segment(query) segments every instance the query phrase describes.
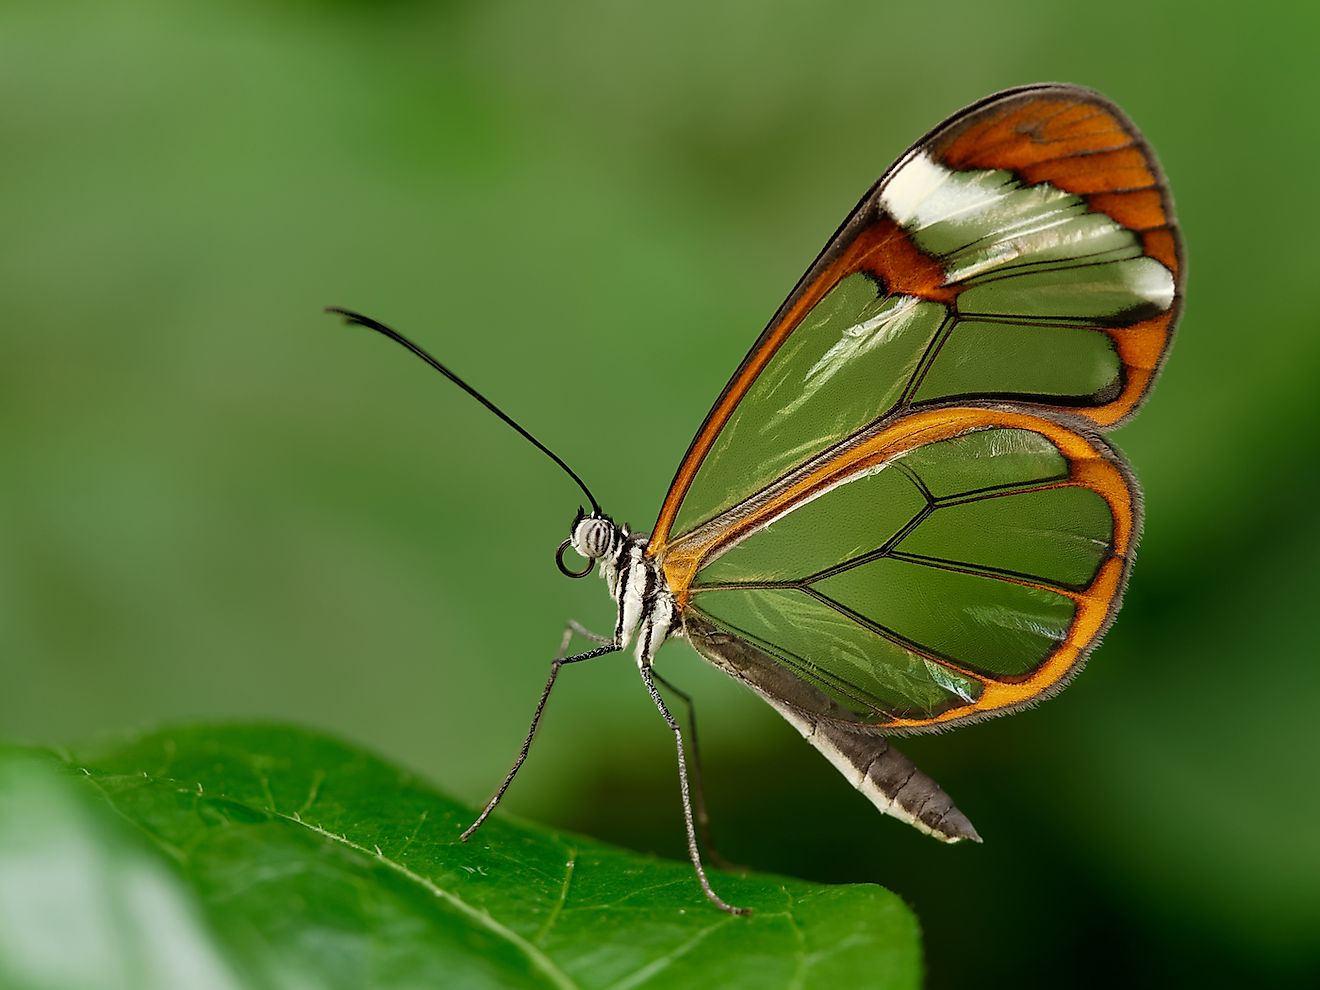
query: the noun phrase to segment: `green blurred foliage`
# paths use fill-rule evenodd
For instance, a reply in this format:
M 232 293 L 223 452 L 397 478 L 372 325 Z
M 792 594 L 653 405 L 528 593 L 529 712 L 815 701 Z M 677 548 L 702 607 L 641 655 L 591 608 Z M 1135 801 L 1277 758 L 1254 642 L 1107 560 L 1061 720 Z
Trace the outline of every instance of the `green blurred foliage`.
M 1002 981 L 1306 983 L 1320 972 L 1320 795 L 1313 781 L 1320 729 L 1304 707 L 1320 688 L 1313 632 L 1320 526 L 1313 508 L 1320 338 L 1312 297 L 1317 14 L 1291 4 L 974 4 L 534 3 L 62 3 L 14 0 L 0 12 L 0 300 L 0 431 L 6 479 L 0 487 L 0 735 L 55 742 L 184 717 L 278 717 L 323 726 L 378 748 L 477 802 L 513 757 L 565 617 L 606 627 L 611 609 L 599 583 L 561 580 L 550 558 L 578 503 L 574 489 L 487 414 L 401 352 L 318 314 L 327 303 L 361 308 L 420 338 L 562 452 L 615 515 L 647 527 L 693 430 L 757 331 L 857 197 L 900 150 L 946 113 L 999 87 L 1052 78 L 1092 85 L 1122 104 L 1158 149 L 1173 185 L 1190 257 L 1188 308 L 1167 371 L 1142 416 L 1116 436 L 1146 486 L 1147 530 L 1123 615 L 1083 677 L 1041 710 L 906 745 L 979 826 L 984 847 L 947 849 L 880 817 L 786 727 L 678 644 L 663 653 L 668 675 L 699 696 L 716 830 L 732 859 L 813 879 L 881 881 L 906 897 L 922 919 L 932 986 Z M 625 659 L 567 671 L 511 810 L 635 846 L 682 855 L 670 740 Z

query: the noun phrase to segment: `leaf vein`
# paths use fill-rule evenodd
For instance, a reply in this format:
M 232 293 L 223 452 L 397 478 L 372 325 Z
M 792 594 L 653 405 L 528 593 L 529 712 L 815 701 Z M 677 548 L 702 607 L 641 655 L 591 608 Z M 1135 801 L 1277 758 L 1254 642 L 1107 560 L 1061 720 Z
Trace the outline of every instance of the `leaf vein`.
M 578 985 L 561 970 L 539 948 L 493 918 L 489 913 L 479 910 L 453 893 L 439 886 L 435 882 L 388 857 L 355 842 L 344 835 L 336 834 L 316 825 L 276 811 L 277 817 L 310 830 L 324 837 L 341 844 L 379 862 L 386 867 L 417 884 L 440 900 L 451 906 L 474 923 L 492 934 L 509 942 L 525 955 L 536 969 L 548 978 L 553 985 L 564 990 L 578 990 Z
M 540 944 L 553 927 L 559 916 L 567 900 L 571 883 L 574 873 L 578 853 L 576 848 L 569 847 L 564 878 L 558 898 L 556 902 L 549 911 L 545 921 L 532 940 L 534 944 Z
M 610 990 L 630 990 L 645 983 L 692 950 L 712 934 L 735 920 L 734 916 L 727 916 L 720 921 L 697 932 L 693 936 L 666 954 L 657 958 L 611 986 Z

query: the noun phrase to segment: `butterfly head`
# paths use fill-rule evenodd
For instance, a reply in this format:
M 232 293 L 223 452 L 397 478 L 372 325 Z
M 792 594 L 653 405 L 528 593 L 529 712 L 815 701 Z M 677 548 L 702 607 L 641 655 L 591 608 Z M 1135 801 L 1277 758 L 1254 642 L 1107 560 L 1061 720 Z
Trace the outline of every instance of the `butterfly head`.
M 561 572 L 570 577 L 583 577 L 590 573 L 596 561 L 610 552 L 619 534 L 618 528 L 611 518 L 596 509 L 589 513 L 580 507 L 571 527 L 571 536 L 560 545 L 555 558 Z M 588 561 L 584 569 L 576 571 L 565 565 L 563 554 L 570 547 Z

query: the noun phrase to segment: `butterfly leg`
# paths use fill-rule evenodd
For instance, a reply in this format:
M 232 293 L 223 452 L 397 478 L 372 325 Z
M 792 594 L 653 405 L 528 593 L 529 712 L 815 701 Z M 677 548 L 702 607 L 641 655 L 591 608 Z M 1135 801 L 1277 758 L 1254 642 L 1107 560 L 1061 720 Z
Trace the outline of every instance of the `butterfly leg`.
M 690 695 L 678 688 L 652 668 L 652 673 L 658 684 L 684 702 L 688 712 L 689 748 L 692 759 L 692 781 L 697 823 L 701 832 L 701 837 L 709 858 L 720 869 L 739 869 L 722 856 L 715 846 L 711 835 L 709 814 L 704 792 L 702 763 L 698 739 L 694 701 Z
M 559 653 L 560 657 L 565 655 L 572 635 L 576 635 L 600 645 L 605 645 L 613 642 L 609 637 L 593 632 L 574 620 L 569 620 L 566 626 L 564 638 Z
M 529 729 L 518 756 L 497 790 L 474 822 L 461 834 L 460 839 L 465 842 L 484 823 L 503 797 L 527 757 L 549 697 L 560 669 L 566 665 L 592 659 L 619 651 L 623 647 L 591 632 L 571 620 L 566 626 L 558 654 L 552 662 L 548 678 L 534 712 Z M 600 643 L 598 647 L 579 654 L 566 655 L 572 636 L 576 633 Z
M 716 894 L 709 882 L 701 857 L 697 841 L 681 728 L 666 705 L 656 686 L 653 672 L 650 663 L 641 663 L 639 667 L 642 678 L 653 701 L 675 736 L 680 783 L 689 854 L 702 889 L 709 900 L 720 909 L 730 914 L 737 915 L 750 913 L 750 909 L 730 905 Z

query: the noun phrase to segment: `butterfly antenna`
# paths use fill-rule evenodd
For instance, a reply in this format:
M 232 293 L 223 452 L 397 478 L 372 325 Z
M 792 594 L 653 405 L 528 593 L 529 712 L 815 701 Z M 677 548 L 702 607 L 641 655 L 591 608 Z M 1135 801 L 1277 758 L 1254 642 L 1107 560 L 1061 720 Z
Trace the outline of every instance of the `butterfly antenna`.
M 391 328 L 371 318 L 355 312 L 336 307 L 326 307 L 326 312 L 342 316 L 349 325 L 358 325 L 377 332 L 406 348 L 472 397 L 546 455 L 566 473 L 579 487 L 590 502 L 596 514 L 601 514 L 601 507 L 581 478 L 567 463 L 501 409 L 417 344 Z

